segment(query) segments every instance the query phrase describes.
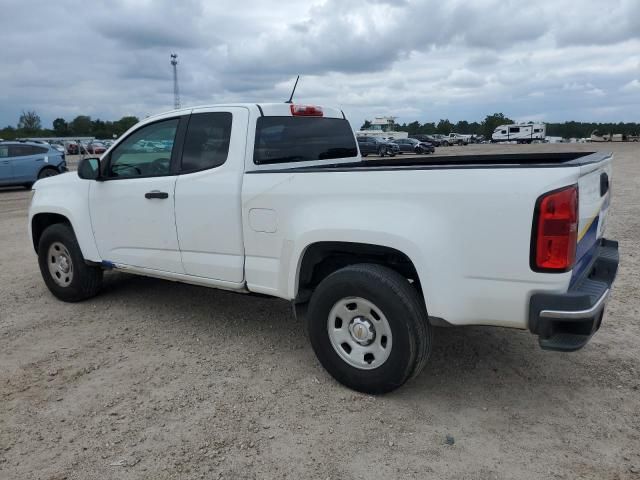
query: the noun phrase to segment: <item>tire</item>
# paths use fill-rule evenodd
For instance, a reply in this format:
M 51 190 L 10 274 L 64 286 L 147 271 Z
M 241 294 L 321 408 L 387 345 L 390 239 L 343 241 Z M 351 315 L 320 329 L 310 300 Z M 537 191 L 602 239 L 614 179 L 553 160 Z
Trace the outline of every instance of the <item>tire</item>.
M 362 157 L 366 157 L 369 155 L 367 154 L 361 154 Z
M 50 167 L 45 167 L 40 171 L 38 175 L 38 179 L 48 178 L 49 177 L 54 176 L 59 174 L 59 172 L 57 169 Z
M 384 157 L 386 152 L 386 149 L 384 147 L 380 147 L 378 151 L 378 155 L 381 157 Z
M 423 302 L 417 290 L 400 274 L 384 266 L 373 264 L 356 264 L 341 269 L 326 277 L 313 292 L 308 308 L 306 318 L 311 345 L 321 364 L 337 381 L 354 390 L 372 394 L 386 393 L 396 389 L 422 370 L 430 354 L 432 343 L 432 334 Z M 358 344 L 351 329 L 356 328 L 363 332 L 364 325 L 364 335 L 374 336 L 365 340 L 372 343 L 366 345 Z M 344 315 L 356 315 L 347 323 L 346 319 L 339 318 L 339 311 Z M 363 354 L 351 356 L 351 352 Z M 367 358 L 370 350 L 374 352 Z
M 458 146 L 463 146 L 464 144 L 465 143 L 461 140 L 458 141 Z
M 42 234 L 38 246 L 38 260 L 41 273 L 47 287 L 55 297 L 66 302 L 78 302 L 95 296 L 99 291 L 102 284 L 103 272 L 101 268 L 87 265 L 82 254 L 71 226 L 64 224 L 55 224 L 46 228 Z
M 391 151 L 387 151 L 387 153 L 390 157 L 394 157 L 396 156 L 396 152 Z
M 444 141 L 442 144 L 442 146 L 448 147 L 449 146 L 449 142 L 448 141 Z

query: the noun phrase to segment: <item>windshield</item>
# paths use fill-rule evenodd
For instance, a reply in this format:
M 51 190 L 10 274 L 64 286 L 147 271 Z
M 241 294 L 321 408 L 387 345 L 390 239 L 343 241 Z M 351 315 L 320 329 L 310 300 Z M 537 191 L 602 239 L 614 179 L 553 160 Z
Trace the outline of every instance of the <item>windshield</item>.
M 256 127 L 256 136 L 254 150 L 254 163 L 262 164 L 325 160 L 354 157 L 358 156 L 358 151 L 351 126 L 345 119 L 308 117 L 268 117 L 259 117 Z

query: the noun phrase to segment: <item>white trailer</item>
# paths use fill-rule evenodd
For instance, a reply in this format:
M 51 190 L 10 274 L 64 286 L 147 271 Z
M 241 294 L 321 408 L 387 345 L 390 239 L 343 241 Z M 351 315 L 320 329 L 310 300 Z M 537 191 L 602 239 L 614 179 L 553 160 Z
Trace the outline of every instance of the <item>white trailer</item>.
M 498 126 L 494 131 L 492 135 L 492 141 L 496 142 L 505 141 L 514 141 L 518 143 L 531 143 L 535 141 L 544 141 L 546 136 L 546 125 L 543 123 L 529 123 L 525 124 L 515 124 Z

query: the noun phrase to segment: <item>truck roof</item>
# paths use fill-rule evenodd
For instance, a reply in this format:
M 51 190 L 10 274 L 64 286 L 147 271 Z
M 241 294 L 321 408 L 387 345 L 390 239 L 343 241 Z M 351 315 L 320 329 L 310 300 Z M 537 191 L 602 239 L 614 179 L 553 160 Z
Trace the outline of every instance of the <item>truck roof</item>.
M 145 121 L 152 118 L 164 117 L 170 114 L 187 114 L 197 110 L 203 110 L 213 108 L 236 107 L 243 107 L 257 112 L 262 116 L 293 116 L 291 106 L 310 106 L 322 109 L 322 117 L 327 118 L 346 118 L 341 110 L 335 108 L 309 104 L 301 102 L 290 103 L 239 103 L 217 104 L 208 104 L 182 108 L 177 110 L 173 110 L 164 112 L 150 116 L 144 119 Z

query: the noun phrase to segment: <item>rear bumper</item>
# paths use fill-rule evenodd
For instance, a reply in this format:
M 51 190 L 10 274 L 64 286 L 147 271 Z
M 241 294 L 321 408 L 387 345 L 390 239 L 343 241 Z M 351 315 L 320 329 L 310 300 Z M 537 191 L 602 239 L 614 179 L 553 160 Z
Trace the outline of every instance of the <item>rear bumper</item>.
M 539 342 L 542 349 L 561 351 L 574 351 L 583 347 L 600 327 L 606 303 L 616 276 L 619 261 L 618 242 L 602 239 L 592 264 L 565 294 L 555 294 L 541 293 L 532 295 L 530 300 L 529 319 L 529 330 L 539 336 Z

